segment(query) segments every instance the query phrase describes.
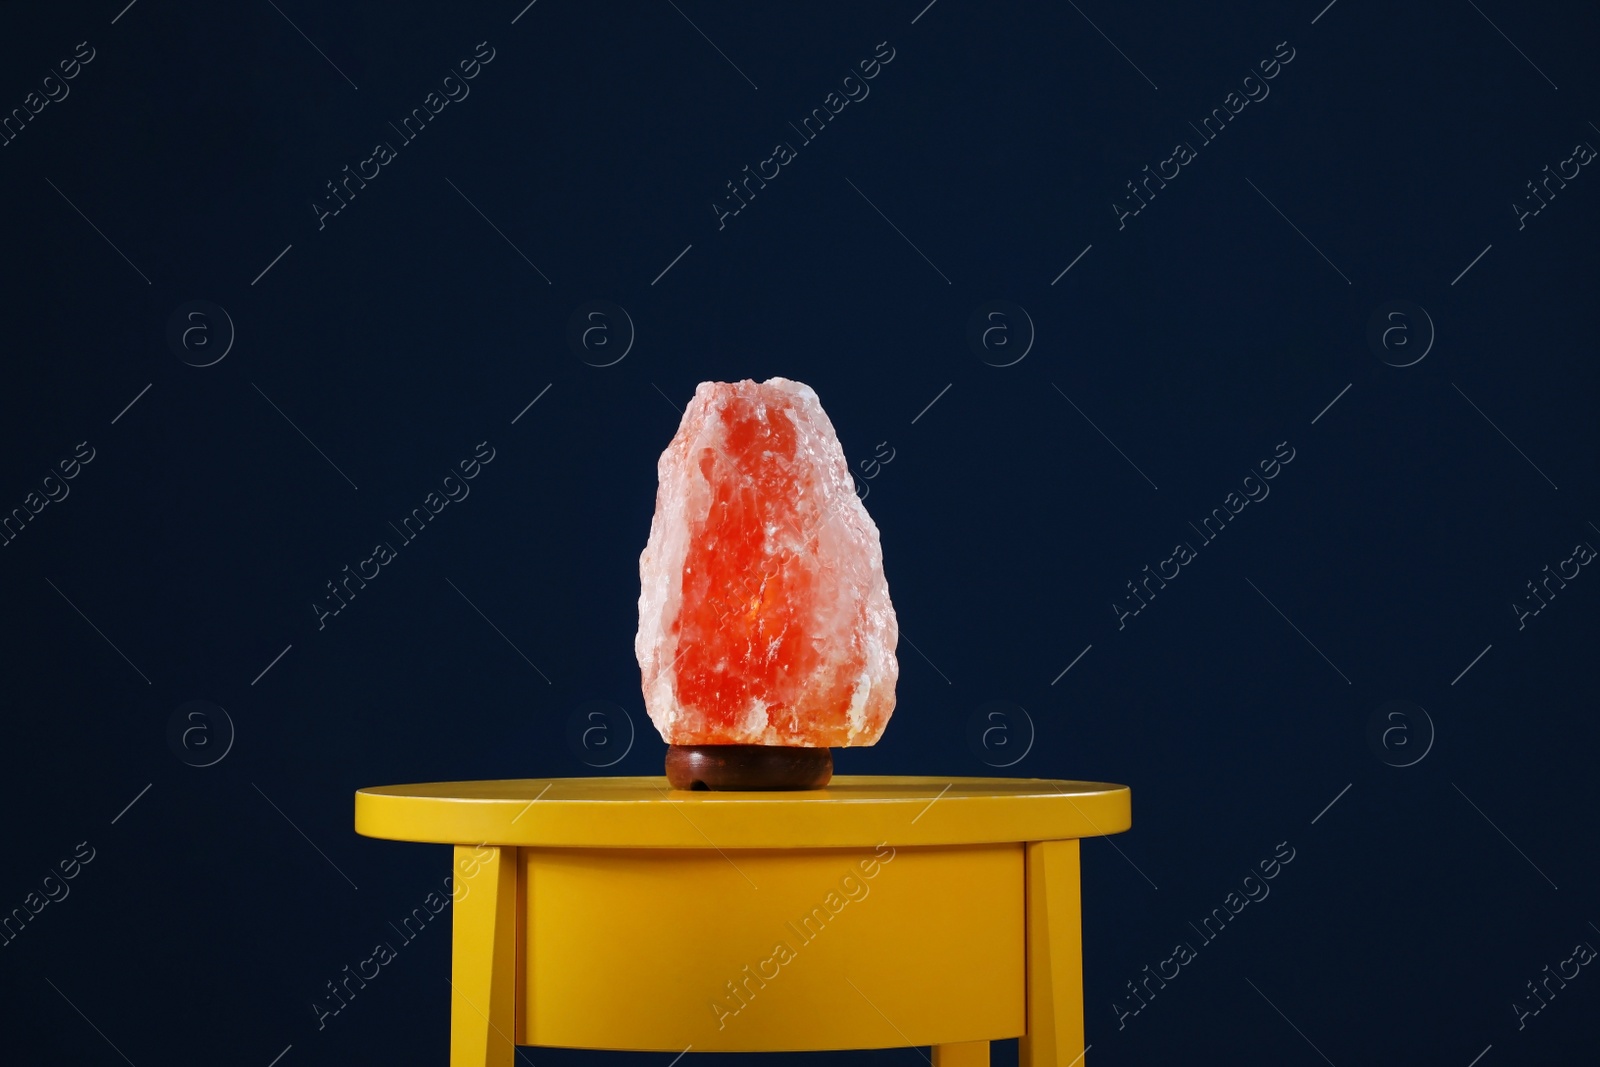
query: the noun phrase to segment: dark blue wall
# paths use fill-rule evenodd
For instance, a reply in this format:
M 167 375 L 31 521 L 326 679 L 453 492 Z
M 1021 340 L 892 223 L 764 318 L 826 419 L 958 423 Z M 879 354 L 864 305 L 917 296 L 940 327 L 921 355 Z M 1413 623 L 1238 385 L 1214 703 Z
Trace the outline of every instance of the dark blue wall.
M 355 788 L 436 779 L 659 773 L 664 747 L 644 716 L 631 640 L 658 457 L 697 381 L 783 375 L 812 384 L 835 422 L 879 528 L 901 629 L 899 709 L 878 747 L 837 753 L 841 772 L 1101 779 L 1133 786 L 1134 831 L 1083 847 L 1088 1032 L 1095 1064 L 1224 1063 L 1573 1063 L 1592 1059 L 1600 984 L 1574 946 L 1600 944 L 1594 646 L 1600 594 L 1595 466 L 1596 14 L 1580 5 L 1444 0 L 1401 8 L 1352 0 L 1193 6 L 895 4 L 533 4 L 108 3 L 0 6 L 4 307 L 0 432 L 5 626 L 2 909 L 40 907 L 0 948 L 5 1047 L 32 1063 L 270 1063 L 445 1062 L 449 929 L 427 932 L 320 1030 L 312 1002 L 448 874 L 446 849 L 359 839 L 350 826 Z M 382 540 L 397 556 L 335 616 L 325 588 Z M 596 701 L 617 705 L 603 750 L 571 743 L 569 725 Z M 458 494 L 409 545 L 388 525 L 444 490 Z M 857 95 L 808 142 L 796 127 L 834 91 Z M 777 174 L 741 208 L 725 186 L 748 168 Z M 326 187 L 349 167 L 372 176 L 342 207 Z M 1248 890 L 1226 927 L 1207 942 L 1200 921 Z M 398 126 L 434 92 L 438 110 L 408 142 Z M 477 451 L 494 457 L 467 483 L 444 480 Z M 1276 853 L 1293 855 L 1268 884 L 1243 880 Z M 543 1051 L 539 1064 L 609 1063 L 596 1054 Z M 920 1063 L 902 1050 L 857 1055 L 856 1063 Z M 1527 982 L 1578 971 L 1535 1001 Z M 1179 976 L 1132 993 L 1146 966 Z

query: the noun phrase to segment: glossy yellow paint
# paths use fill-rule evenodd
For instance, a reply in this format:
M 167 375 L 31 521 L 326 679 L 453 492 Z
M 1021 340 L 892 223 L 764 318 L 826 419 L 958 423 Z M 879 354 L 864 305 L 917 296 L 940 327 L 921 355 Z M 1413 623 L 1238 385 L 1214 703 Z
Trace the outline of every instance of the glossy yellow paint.
M 990 1050 L 988 1041 L 979 1041 L 945 1045 L 935 1045 L 932 1050 L 932 1067 L 990 1067 Z
M 511 1067 L 515 1054 L 513 1039 L 517 967 L 516 938 L 517 848 L 455 847 L 451 996 L 451 1064 L 478 1067 Z
M 1081 905 L 1080 901 L 1079 840 L 1033 842 L 1025 845 L 1027 928 L 1027 1030 L 1019 1044 L 1019 1067 L 1071 1067 L 1082 1060 L 1084 1053 Z
M 356 829 L 367 836 L 456 844 L 451 1055 L 452 1067 L 511 1067 L 515 1043 L 629 1050 L 811 1050 L 932 1045 L 936 1067 L 987 1066 L 989 1041 L 1020 1035 L 1023 1067 L 1075 1067 L 1084 1052 L 1078 838 L 1125 831 L 1132 822 L 1128 789 L 1118 785 L 1057 780 L 838 777 L 824 790 L 789 793 L 681 793 L 657 778 L 432 783 L 361 790 L 356 797 Z
M 1078 838 L 1123 832 L 1132 824 L 1128 787 L 1104 783 L 1041 779 L 863 776 L 836 776 L 825 789 L 788 792 L 686 792 L 669 789 L 664 777 L 540 779 L 432 783 L 366 788 L 355 794 L 356 830 L 363 835 L 394 840 L 552 847 L 731 848 L 872 847 L 883 841 L 898 845 L 976 844 Z
M 527 1040 L 536 1045 L 663 1051 L 786 1051 L 916 1046 L 1021 1036 L 1025 1026 L 1023 848 L 1012 844 L 966 847 L 785 851 L 522 850 L 523 891 L 527 917 L 523 1004 Z

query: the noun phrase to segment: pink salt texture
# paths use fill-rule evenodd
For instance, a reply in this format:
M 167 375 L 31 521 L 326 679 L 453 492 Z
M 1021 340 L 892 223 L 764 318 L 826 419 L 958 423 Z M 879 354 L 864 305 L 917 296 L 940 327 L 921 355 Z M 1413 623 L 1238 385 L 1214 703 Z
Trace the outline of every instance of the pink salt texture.
M 736 744 L 812 747 L 865 746 L 878 742 L 896 703 L 898 626 L 884 571 L 878 530 L 856 493 L 840 441 L 814 390 L 804 384 L 776 376 L 764 382 L 701 382 L 658 464 L 658 492 L 648 542 L 640 558 L 639 624 L 635 642 L 647 712 L 666 742 L 677 745 Z

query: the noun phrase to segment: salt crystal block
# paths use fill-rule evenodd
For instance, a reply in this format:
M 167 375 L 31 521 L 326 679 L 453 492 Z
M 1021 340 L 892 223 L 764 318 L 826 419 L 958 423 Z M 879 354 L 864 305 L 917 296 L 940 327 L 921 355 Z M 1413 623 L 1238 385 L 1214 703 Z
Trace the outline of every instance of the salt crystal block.
M 773 377 L 765 382 L 701 382 L 658 466 L 658 490 L 649 538 L 640 560 L 639 624 L 635 642 L 647 712 L 664 739 L 674 745 L 739 744 L 815 747 L 865 746 L 878 742 L 896 703 L 898 627 L 884 571 L 878 530 L 857 495 L 841 444 L 815 392 L 804 383 Z

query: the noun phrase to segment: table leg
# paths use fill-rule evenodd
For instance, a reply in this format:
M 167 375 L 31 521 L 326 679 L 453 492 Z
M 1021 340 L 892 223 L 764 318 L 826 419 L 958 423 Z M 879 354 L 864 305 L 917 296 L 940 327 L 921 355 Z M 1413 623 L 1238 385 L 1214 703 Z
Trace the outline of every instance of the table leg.
M 455 846 L 455 899 L 453 903 L 451 1030 L 451 1067 L 511 1067 L 515 1054 L 513 1039 L 515 1012 L 515 930 L 518 851 L 515 847 L 459 846 Z
M 1079 843 L 1076 839 L 1028 843 L 1025 847 L 1027 981 L 1027 1033 L 1020 1039 L 1019 1067 L 1070 1067 L 1081 1062 L 1085 1053 L 1084 1034 Z
M 989 1041 L 981 1041 L 936 1045 L 932 1049 L 932 1067 L 989 1067 L 990 1061 Z

